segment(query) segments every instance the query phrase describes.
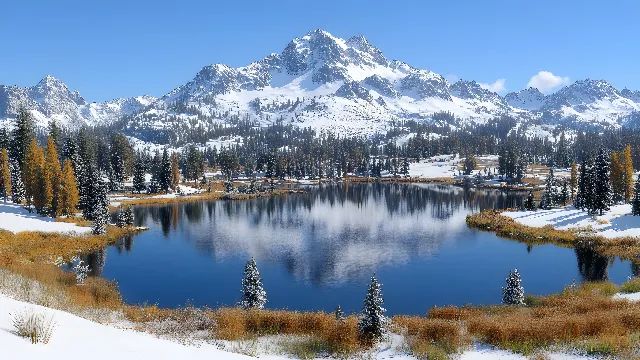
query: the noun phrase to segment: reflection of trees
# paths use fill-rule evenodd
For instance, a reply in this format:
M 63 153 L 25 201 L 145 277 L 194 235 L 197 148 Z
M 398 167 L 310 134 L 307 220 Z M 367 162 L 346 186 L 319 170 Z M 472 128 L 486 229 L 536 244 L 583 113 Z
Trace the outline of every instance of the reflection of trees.
M 520 195 L 511 195 L 495 190 L 468 189 L 447 185 L 423 184 L 374 183 L 370 184 L 331 184 L 312 187 L 309 193 L 290 196 L 278 196 L 241 201 L 218 201 L 198 202 L 141 208 L 146 210 L 155 223 L 159 224 L 165 237 L 169 236 L 171 226 L 176 230 L 176 221 L 180 227 L 179 233 L 195 245 L 197 249 L 217 258 L 245 254 L 268 258 L 282 264 L 297 277 L 316 283 L 340 282 L 349 277 L 367 276 L 383 264 L 404 262 L 415 256 L 425 256 L 436 252 L 442 242 L 452 238 L 454 233 L 465 230 L 464 215 L 486 208 L 517 206 L 522 201 Z
M 88 265 L 90 270 L 89 273 L 90 276 L 101 276 L 103 272 L 106 260 L 107 250 L 103 249 L 88 255 L 85 260 Z
M 604 281 L 608 280 L 608 267 L 611 257 L 600 255 L 594 250 L 589 248 L 576 248 L 575 251 L 577 258 L 578 268 L 583 281 Z
M 135 238 L 131 235 L 126 235 L 118 240 L 116 244 L 116 247 L 119 254 L 121 254 L 125 251 L 130 254 L 133 245 L 134 239 Z

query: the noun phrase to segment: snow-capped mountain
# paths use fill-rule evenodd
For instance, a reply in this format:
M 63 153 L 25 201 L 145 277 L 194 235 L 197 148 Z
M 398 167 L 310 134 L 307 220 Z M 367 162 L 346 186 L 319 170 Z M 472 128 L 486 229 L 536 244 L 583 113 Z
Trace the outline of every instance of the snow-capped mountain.
M 142 96 L 99 103 L 89 103 L 76 91 L 72 91 L 63 83 L 52 76 L 48 75 L 34 86 L 23 88 L 16 86 L 8 86 L 0 85 L 0 120 L 14 117 L 20 107 L 31 110 L 37 126 L 46 127 L 50 120 L 56 120 L 61 126 L 77 127 L 81 125 L 93 125 L 110 123 L 125 115 L 129 115 L 139 112 L 157 99 L 149 96 Z
M 521 120 L 540 119 L 542 124 L 620 126 L 628 115 L 640 110 L 640 92 L 626 89 L 619 91 L 605 81 L 588 80 L 578 81 L 550 95 L 544 95 L 538 89 L 530 88 L 502 96 L 481 87 L 477 82 L 461 80 L 451 84 L 442 76 L 429 70 L 418 69 L 400 61 L 387 59 L 381 51 L 362 36 L 340 39 L 323 30 L 315 30 L 288 43 L 280 53 L 274 53 L 244 67 L 234 68 L 224 64 L 215 64 L 203 67 L 192 80 L 176 88 L 160 98 L 140 97 L 90 104 L 80 96 L 52 77 L 47 77 L 36 86 L 28 88 L 0 86 L 0 119 L 11 117 L 20 104 L 32 109 L 42 122 L 53 118 L 73 126 L 79 124 L 107 124 L 124 117 L 124 132 L 140 138 L 153 139 L 156 133 L 168 134 L 187 129 L 207 129 L 216 124 L 227 123 L 241 119 L 263 126 L 279 121 L 316 129 L 319 133 L 327 131 L 349 134 L 369 135 L 386 130 L 391 122 L 403 119 L 430 121 L 433 113 L 450 112 L 463 124 L 467 122 L 480 123 L 505 115 Z

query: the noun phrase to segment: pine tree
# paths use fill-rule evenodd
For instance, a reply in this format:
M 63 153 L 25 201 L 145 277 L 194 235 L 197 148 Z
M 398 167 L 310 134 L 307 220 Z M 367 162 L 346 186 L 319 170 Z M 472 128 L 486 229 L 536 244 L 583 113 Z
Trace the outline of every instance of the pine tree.
M 17 165 L 17 161 L 10 161 L 9 167 L 11 175 L 12 197 L 12 202 L 16 204 L 20 204 L 26 201 L 26 191 L 24 186 L 22 173 L 19 166 Z
M 92 230 L 93 235 L 100 235 L 106 233 L 106 227 L 109 221 L 109 201 L 107 196 L 108 190 L 108 186 L 100 176 L 95 189 L 96 190 L 95 197 L 95 201 L 93 205 L 92 214 L 93 221 Z
M 0 151 L 0 194 L 4 199 L 5 203 L 12 194 L 11 173 L 9 167 L 9 159 L 8 154 L 6 148 L 2 148 Z
M 552 169 L 550 169 L 545 184 L 545 190 L 542 197 L 542 206 L 545 208 L 549 208 L 554 206 L 556 202 L 557 197 L 556 184 L 556 180 Z
M 158 184 L 161 191 L 167 191 L 171 188 L 172 180 L 172 163 L 168 153 L 167 149 L 165 148 L 162 155 L 159 174 L 158 179 Z
M 173 152 L 171 156 L 171 187 L 174 191 L 175 190 L 177 189 L 180 182 L 179 162 L 178 153 L 174 152 Z
M 120 207 L 116 220 L 116 225 L 121 228 L 123 228 L 127 226 L 126 222 L 127 220 L 126 216 L 125 211 L 122 207 Z
M 134 224 L 134 214 L 132 209 L 131 206 L 129 206 L 123 211 L 124 213 L 124 219 L 125 225 L 129 226 L 133 226 Z
M 477 167 L 477 163 L 475 157 L 471 151 L 467 150 L 465 156 L 464 167 L 463 171 L 464 175 L 471 175 L 472 171 Z
M 377 280 L 374 273 L 371 279 L 371 283 L 368 287 L 366 298 L 363 302 L 363 310 L 358 325 L 359 333 L 366 339 L 370 341 L 377 341 L 386 333 L 387 319 L 384 314 L 386 310 L 382 307 L 383 303 L 382 289 L 381 285 Z
M 340 306 L 338 304 L 334 312 L 335 318 L 338 321 L 343 322 L 345 319 L 345 315 L 343 311 Z
M 506 305 L 524 305 L 524 290 L 521 284 L 520 274 L 516 268 L 513 272 L 510 271 L 507 279 L 506 280 L 506 286 L 502 290 L 503 300 L 502 298 L 502 303 Z
M 567 202 L 569 199 L 570 194 L 569 189 L 569 183 L 566 179 L 562 179 L 561 184 L 561 191 L 559 195 L 559 202 L 564 206 L 566 206 Z
M 54 217 L 60 215 L 61 191 L 62 193 L 61 182 L 61 170 L 57 152 L 53 137 L 49 136 L 47 143 L 45 158 L 44 179 L 45 183 L 45 191 L 49 192 L 47 195 L 47 207 L 49 210 L 49 216 Z
M 570 190 L 571 200 L 575 200 L 576 190 L 577 185 L 578 181 L 577 176 L 578 178 L 577 167 L 575 161 L 573 161 L 571 165 L 570 177 L 570 181 L 569 186 L 570 184 Z
M 610 168 L 607 154 L 604 148 L 601 148 L 595 161 L 593 173 L 593 201 L 591 205 L 591 212 L 598 212 L 602 216 L 604 211 L 609 210 L 610 205 L 612 205 L 612 194 L 610 178 Z
M 32 118 L 30 112 L 23 108 L 18 110 L 18 112 L 12 136 L 12 141 L 10 158 L 17 162 L 18 168 L 24 173 L 24 166 L 26 154 L 32 141 L 34 138 L 34 127 Z
M 536 208 L 534 199 L 534 195 L 532 191 L 530 191 L 525 202 L 525 209 L 530 211 L 534 211 Z
M 240 306 L 245 309 L 263 309 L 265 304 L 267 301 L 266 293 L 263 288 L 262 281 L 254 258 L 252 257 L 245 266 L 244 277 L 242 280 L 242 299 L 240 302 Z
M 404 177 L 409 177 L 409 165 L 407 157 L 404 157 L 402 162 L 401 173 Z
M 623 180 L 624 198 L 625 202 L 629 202 L 631 200 L 634 190 L 634 175 L 633 162 L 631 152 L 631 148 L 628 144 L 623 151 L 621 157 L 621 164 L 623 171 Z
M 134 162 L 133 167 L 133 191 L 140 193 L 146 189 L 145 178 L 145 166 L 143 161 L 140 155 L 137 155 Z
M 635 217 L 636 216 L 640 215 L 640 178 L 639 176 L 635 183 L 634 187 L 634 191 L 632 201 L 632 213 Z
M 59 214 L 65 216 L 71 216 L 75 214 L 79 199 L 77 184 L 72 165 L 71 160 L 67 159 L 63 161 L 63 167 L 61 175 L 61 187 Z

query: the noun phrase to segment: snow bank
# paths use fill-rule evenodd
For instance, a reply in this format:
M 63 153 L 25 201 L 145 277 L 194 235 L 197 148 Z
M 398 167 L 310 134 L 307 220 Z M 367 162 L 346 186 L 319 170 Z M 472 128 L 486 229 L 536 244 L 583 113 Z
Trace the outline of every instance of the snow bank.
M 65 233 L 73 232 L 78 233 L 84 233 L 92 231 L 89 227 L 81 227 L 71 223 L 57 222 L 53 219 L 48 217 L 43 217 L 35 213 L 30 213 L 20 205 L 9 202 L 0 202 L 0 228 L 10 231 L 14 233 L 26 231 L 58 232 Z
M 535 227 L 542 227 L 550 225 L 557 229 L 562 230 L 579 229 L 584 230 L 590 227 L 593 232 L 607 238 L 628 237 L 636 237 L 640 236 L 640 217 L 631 215 L 631 205 L 629 204 L 611 206 L 610 210 L 604 213 L 603 216 L 594 216 L 572 206 L 547 210 L 504 212 L 503 215 L 511 217 L 516 221 L 524 225 Z
M 21 359 L 25 360 L 40 359 L 60 360 L 69 358 L 70 354 L 90 354 L 93 360 L 107 360 L 174 359 L 178 358 L 199 359 L 219 359 L 223 360 L 250 359 L 246 356 L 222 351 L 210 345 L 204 345 L 199 348 L 186 346 L 156 338 L 151 335 L 134 331 L 114 328 L 89 321 L 68 313 L 32 304 L 17 301 L 0 294 L 0 347 L 3 359 Z M 20 313 L 26 309 L 32 309 L 36 312 L 54 316 L 54 320 L 57 325 L 48 344 L 31 344 L 29 340 L 19 337 L 13 333 L 12 318 L 10 314 Z
M 417 163 L 409 163 L 409 174 L 411 177 L 426 178 L 435 178 L 452 177 L 457 175 L 456 166 L 461 161 L 459 157 L 452 155 L 446 155 L 442 156 L 438 156 L 423 160 Z
M 620 300 L 639 301 L 640 301 L 640 292 L 636 293 L 618 293 L 613 296 L 613 299 Z

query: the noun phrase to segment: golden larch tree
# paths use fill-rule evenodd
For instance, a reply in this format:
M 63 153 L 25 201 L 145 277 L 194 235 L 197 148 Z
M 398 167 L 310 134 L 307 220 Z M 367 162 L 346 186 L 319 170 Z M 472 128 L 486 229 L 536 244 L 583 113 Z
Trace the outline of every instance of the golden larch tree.
M 75 176 L 71 161 L 67 158 L 63 164 L 61 176 L 61 186 L 59 211 L 60 215 L 71 216 L 75 213 L 79 200 L 79 195 Z
M 610 179 L 613 196 L 614 201 L 621 201 L 624 197 L 623 171 L 620 160 L 620 156 L 618 152 L 612 152 L 610 160 Z
M 623 180 L 624 198 L 626 202 L 630 202 L 633 195 L 634 187 L 635 182 L 633 177 L 634 173 L 631 149 L 630 145 L 627 145 L 623 151 L 620 160 L 623 171 Z
M 55 144 L 53 138 L 49 135 L 47 142 L 45 157 L 44 178 L 44 188 L 46 196 L 46 206 L 50 211 L 50 216 L 55 217 L 59 215 L 59 211 L 61 191 L 61 171 Z
M 32 139 L 25 154 L 23 169 L 22 168 L 26 197 L 25 195 L 27 208 L 31 211 L 31 205 L 36 203 L 36 197 L 38 197 L 38 204 L 36 208 L 44 203 L 43 197 L 40 190 L 41 190 L 40 184 L 42 169 L 44 165 L 44 155 L 41 147 L 38 146 L 35 139 Z
M 4 196 L 4 201 L 6 202 L 8 197 L 10 197 L 12 193 L 11 174 L 9 168 L 9 160 L 7 150 L 3 147 L 0 152 L 0 196 Z

